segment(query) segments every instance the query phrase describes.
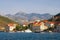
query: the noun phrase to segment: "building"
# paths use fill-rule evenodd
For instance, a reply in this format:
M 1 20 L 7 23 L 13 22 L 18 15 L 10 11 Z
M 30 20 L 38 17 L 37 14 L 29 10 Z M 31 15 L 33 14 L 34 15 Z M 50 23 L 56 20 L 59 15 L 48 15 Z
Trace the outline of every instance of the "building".
M 32 26 L 33 31 L 38 32 L 44 31 L 44 30 L 48 29 L 48 25 L 47 27 L 44 22 L 40 21 L 39 22 L 35 21 L 33 24 L 33 28 Z
M 41 21 L 40 30 L 40 31 L 44 31 L 44 30 L 48 29 L 48 28 L 43 21 L 42 23 Z
M 54 32 L 60 32 L 60 24 L 59 24 L 55 26 L 57 27 L 54 29 Z
M 9 30 L 9 31 L 13 31 L 16 27 L 17 24 L 11 23 L 8 24 Z
M 41 26 L 40 22 L 35 21 L 33 24 L 32 29 L 33 32 L 40 32 L 40 24 Z
M 48 22 L 50 23 L 50 27 L 54 28 L 55 25 L 54 24 L 56 23 L 52 22 Z
M 50 28 L 50 24 L 48 20 L 43 20 L 43 22 L 45 23 L 45 27 L 46 25 L 49 29 Z

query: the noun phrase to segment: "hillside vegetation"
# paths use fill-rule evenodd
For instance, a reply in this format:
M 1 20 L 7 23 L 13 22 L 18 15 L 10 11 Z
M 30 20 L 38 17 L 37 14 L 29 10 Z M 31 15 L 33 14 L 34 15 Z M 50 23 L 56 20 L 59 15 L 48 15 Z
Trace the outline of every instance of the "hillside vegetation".
M 17 23 L 12 20 L 6 17 L 0 15 L 0 27 L 3 26 L 7 26 L 8 23 Z

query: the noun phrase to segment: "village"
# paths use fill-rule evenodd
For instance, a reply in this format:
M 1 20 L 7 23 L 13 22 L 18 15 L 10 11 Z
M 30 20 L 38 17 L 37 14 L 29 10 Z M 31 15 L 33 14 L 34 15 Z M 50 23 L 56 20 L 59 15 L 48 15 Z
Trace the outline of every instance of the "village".
M 53 19 L 45 20 L 39 20 L 37 19 L 32 21 L 26 22 L 25 22 L 22 24 L 10 23 L 9 23 L 4 27 L 0 27 L 0 32 L 29 32 L 27 33 L 32 32 L 36 33 L 45 32 L 60 32 L 60 18 L 59 14 L 53 17 L 51 18 Z M 58 21 L 57 22 L 57 20 L 58 20 Z M 3 25 L 3 24 L 2 23 L 2 25 Z
M 36 21 L 28 23 L 25 23 L 21 25 L 19 24 L 10 23 L 5 27 L 0 28 L 0 30 L 2 30 L 4 32 L 33 32 L 37 33 L 44 32 L 60 32 L 60 22 L 57 26 L 56 23 L 51 21 L 45 20 L 39 21 L 41 20 L 36 20 Z

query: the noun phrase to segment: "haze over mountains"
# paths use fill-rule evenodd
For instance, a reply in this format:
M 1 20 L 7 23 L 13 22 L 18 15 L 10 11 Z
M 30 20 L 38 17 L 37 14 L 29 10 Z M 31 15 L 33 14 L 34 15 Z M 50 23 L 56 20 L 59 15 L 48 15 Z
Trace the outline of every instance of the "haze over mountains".
M 54 15 L 50 15 L 49 13 L 42 14 L 34 13 L 29 13 L 29 14 L 22 12 L 17 12 L 17 13 L 13 15 L 9 14 L 5 15 L 9 18 L 11 18 L 11 19 L 21 23 L 24 22 L 32 21 L 36 20 L 40 19 L 38 20 L 45 19 L 49 19 Z

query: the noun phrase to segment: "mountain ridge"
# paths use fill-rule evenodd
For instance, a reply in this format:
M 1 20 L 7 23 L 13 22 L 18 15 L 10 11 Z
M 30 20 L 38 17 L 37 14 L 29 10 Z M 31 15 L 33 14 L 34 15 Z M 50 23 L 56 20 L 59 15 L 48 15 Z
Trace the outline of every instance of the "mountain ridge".
M 0 14 L 0 31 L 2 27 L 3 28 L 8 27 L 8 25 L 9 23 L 13 23 L 18 24 L 18 23 L 4 16 L 1 16 Z
M 29 13 L 29 14 L 22 12 L 23 13 L 17 12 L 17 13 L 13 15 L 10 14 L 8 15 L 9 14 L 5 15 L 9 18 L 13 19 L 14 20 L 22 23 L 22 20 L 28 22 L 29 21 L 36 20 L 40 19 L 38 20 L 45 19 L 49 19 L 53 16 L 48 13 L 43 14 L 33 13 Z

